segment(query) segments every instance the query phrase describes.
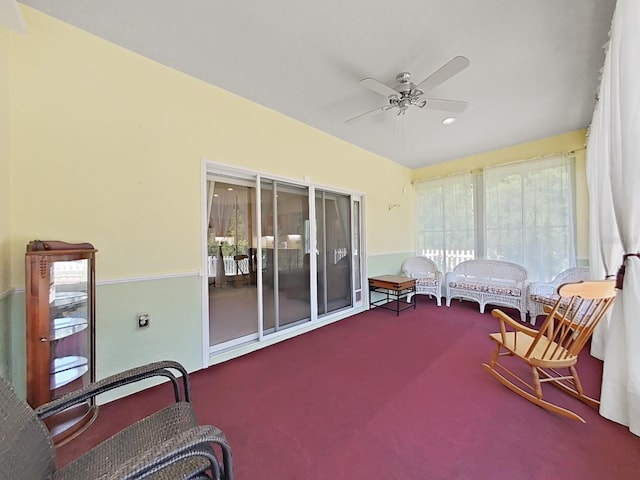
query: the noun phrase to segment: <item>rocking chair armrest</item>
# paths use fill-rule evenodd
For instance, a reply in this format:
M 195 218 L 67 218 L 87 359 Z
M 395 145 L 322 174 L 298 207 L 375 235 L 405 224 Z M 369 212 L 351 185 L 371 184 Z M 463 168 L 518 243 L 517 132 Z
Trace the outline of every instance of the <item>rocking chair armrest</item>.
M 182 399 L 177 377 L 170 370 L 175 370 L 182 375 L 185 401 L 190 401 L 190 389 L 187 371 L 180 363 L 173 361 L 158 361 L 115 374 L 88 385 L 78 390 L 70 392 L 52 401 L 38 407 L 34 410 L 40 419 L 44 419 L 62 411 L 71 406 L 79 404 L 96 396 L 122 386 L 140 381 L 144 379 L 160 376 L 168 378 L 172 382 L 176 403 Z
M 524 333 L 534 338 L 538 333 L 538 331 L 525 326 L 513 319 L 501 310 L 499 309 L 493 309 L 491 313 L 494 317 L 499 319 L 501 323 L 501 330 L 504 335 L 505 329 L 505 324 L 511 327 L 516 331 Z
M 223 432 L 215 426 L 207 425 L 194 427 L 159 444 L 151 446 L 139 455 L 132 458 L 109 473 L 103 480 L 122 480 L 138 478 L 142 475 L 157 472 L 162 479 L 161 473 L 163 469 L 190 457 L 200 457 L 208 461 L 213 471 L 214 478 L 233 480 L 232 458 L 230 446 Z M 212 444 L 221 448 L 223 460 L 222 470 L 211 447 Z

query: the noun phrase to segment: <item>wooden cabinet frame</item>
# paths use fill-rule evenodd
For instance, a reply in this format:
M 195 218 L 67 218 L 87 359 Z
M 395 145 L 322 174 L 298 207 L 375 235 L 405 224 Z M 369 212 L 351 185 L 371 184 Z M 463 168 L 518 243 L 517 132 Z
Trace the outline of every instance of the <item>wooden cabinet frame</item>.
M 34 408 L 48 402 L 69 391 L 79 389 L 95 380 L 95 254 L 97 250 L 90 244 L 72 244 L 56 241 L 33 241 L 28 244 L 25 257 L 26 277 L 27 369 L 27 401 Z M 97 406 L 91 401 L 50 417 L 47 422 L 56 443 L 60 444 L 76 436 L 92 422 L 97 414 Z

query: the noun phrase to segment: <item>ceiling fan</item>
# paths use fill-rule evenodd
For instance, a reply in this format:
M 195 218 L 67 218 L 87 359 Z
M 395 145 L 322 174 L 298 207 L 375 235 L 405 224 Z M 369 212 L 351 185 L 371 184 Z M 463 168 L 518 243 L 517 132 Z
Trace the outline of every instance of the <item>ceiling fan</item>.
M 397 85 L 391 87 L 373 78 L 366 78 L 358 82 L 373 91 L 388 98 L 388 103 L 384 105 L 358 115 L 345 121 L 347 123 L 375 113 L 396 109 L 398 115 L 403 115 L 411 107 L 428 108 L 450 112 L 460 113 L 467 107 L 468 103 L 463 101 L 449 100 L 424 97 L 425 92 L 428 92 L 468 67 L 471 61 L 463 56 L 456 56 L 420 83 L 416 84 L 411 82 L 411 74 L 407 72 L 401 72 L 396 77 Z

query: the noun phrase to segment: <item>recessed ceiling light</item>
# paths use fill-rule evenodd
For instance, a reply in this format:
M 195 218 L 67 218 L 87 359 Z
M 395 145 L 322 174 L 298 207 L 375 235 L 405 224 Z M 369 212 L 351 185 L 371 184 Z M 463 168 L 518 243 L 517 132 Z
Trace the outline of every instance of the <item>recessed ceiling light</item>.
M 456 120 L 456 118 L 454 117 L 448 117 L 442 120 L 442 124 L 447 125 L 449 125 L 455 122 Z
M 227 190 L 229 191 L 233 191 L 233 188 L 232 187 L 228 187 Z

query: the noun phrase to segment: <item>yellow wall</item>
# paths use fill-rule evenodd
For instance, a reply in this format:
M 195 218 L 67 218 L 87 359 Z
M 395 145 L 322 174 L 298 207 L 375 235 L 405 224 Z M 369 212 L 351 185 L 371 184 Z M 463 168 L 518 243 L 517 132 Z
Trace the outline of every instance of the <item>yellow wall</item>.
M 92 242 L 99 250 L 97 280 L 196 271 L 200 269 L 201 235 L 200 182 L 202 158 L 299 179 L 309 176 L 313 182 L 353 189 L 367 194 L 368 247 L 370 253 L 410 250 L 413 244 L 411 203 L 403 201 L 402 189 L 410 185 L 410 170 L 227 92 L 170 69 L 28 8 L 22 8 L 30 35 L 15 36 L 13 48 L 12 121 L 14 126 L 12 164 L 14 213 L 11 227 L 12 285 L 23 285 L 23 254 L 26 243 L 34 238 Z M 388 203 L 402 203 L 404 208 L 387 211 Z
M 10 35 L 8 30 L 0 27 L 0 295 L 9 289 L 10 281 L 9 264 L 9 249 L 10 179 L 10 152 L 9 143 L 10 135 L 9 112 L 9 57 Z
M 0 375 L 6 378 L 11 378 L 12 359 L 10 310 L 9 267 L 10 263 L 9 242 L 10 238 L 9 225 L 10 198 L 9 161 L 10 156 L 9 141 L 10 136 L 9 113 L 9 43 L 10 39 L 8 30 L 0 27 Z
M 471 171 L 500 164 L 563 152 L 574 151 L 576 160 L 576 222 L 577 226 L 576 239 L 576 257 L 588 259 L 588 196 L 586 179 L 585 158 L 586 130 L 582 129 L 556 136 L 513 146 L 489 152 L 481 153 L 447 162 L 414 170 L 413 175 L 414 181 L 437 177 L 465 171 Z

